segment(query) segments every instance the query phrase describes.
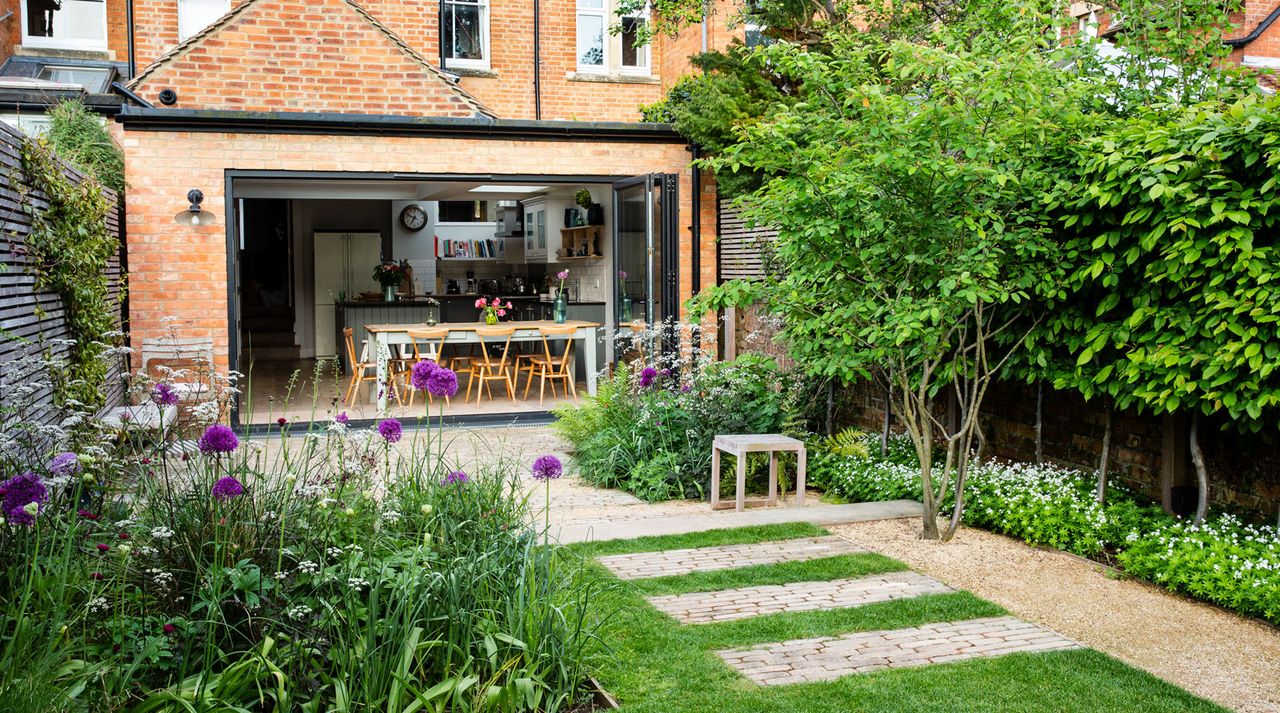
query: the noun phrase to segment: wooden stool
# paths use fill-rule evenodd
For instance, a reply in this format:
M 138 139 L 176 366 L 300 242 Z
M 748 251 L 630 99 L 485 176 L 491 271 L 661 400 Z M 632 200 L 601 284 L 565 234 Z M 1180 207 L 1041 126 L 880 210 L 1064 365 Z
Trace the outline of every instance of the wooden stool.
M 727 508 L 729 503 L 721 504 L 719 495 L 721 452 L 736 456 L 736 494 L 735 509 L 742 512 L 745 508 L 746 464 L 747 454 L 754 452 L 768 452 L 770 456 L 769 477 L 769 494 L 765 504 L 776 505 L 778 493 L 778 479 L 777 475 L 778 453 L 790 451 L 797 453 L 797 492 L 795 504 L 798 508 L 804 505 L 807 455 L 804 443 L 797 439 L 777 434 L 735 434 L 715 436 L 713 443 L 710 505 L 713 510 Z

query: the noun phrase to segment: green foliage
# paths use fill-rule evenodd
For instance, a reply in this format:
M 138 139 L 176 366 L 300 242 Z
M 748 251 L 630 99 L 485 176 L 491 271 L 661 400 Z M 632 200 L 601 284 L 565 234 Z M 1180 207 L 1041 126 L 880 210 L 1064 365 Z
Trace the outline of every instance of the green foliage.
M 975 466 L 968 479 L 964 523 L 1017 538 L 1032 544 L 1053 547 L 1087 557 L 1115 559 L 1128 573 L 1251 616 L 1280 623 L 1280 532 L 1273 528 L 1247 525 L 1225 514 L 1200 527 L 1172 517 L 1120 487 L 1112 484 L 1106 505 L 1096 503 L 1094 475 L 1050 466 L 988 462 Z M 896 458 L 852 456 L 837 458 L 826 480 L 829 490 L 850 500 L 865 501 L 918 498 L 921 492 L 919 467 L 901 447 Z M 895 437 L 893 441 L 904 445 L 909 439 Z
M 64 385 L 57 393 L 60 397 L 94 405 L 102 403 L 101 389 L 107 373 L 107 363 L 100 358 L 111 335 L 119 329 L 117 304 L 110 299 L 107 271 L 110 259 L 120 250 L 119 241 L 106 222 L 113 205 L 99 181 L 89 176 L 70 178 L 49 142 L 41 139 L 27 139 L 21 149 L 25 182 L 48 198 L 47 207 L 39 205 L 29 192 L 22 195 L 22 207 L 31 220 L 31 232 L 26 238 L 26 248 L 31 258 L 36 290 L 51 290 L 61 298 L 70 337 L 73 341 L 69 362 L 61 374 Z
M 45 137 L 58 156 L 119 194 L 123 194 L 125 188 L 123 152 L 111 136 L 102 118 L 91 112 L 79 100 L 63 100 L 51 108 L 48 113 L 50 123 Z
M 781 432 L 802 434 L 812 405 L 812 391 L 798 373 L 782 370 L 772 359 L 750 354 L 731 362 L 685 361 L 668 366 L 651 387 L 640 387 L 638 375 L 620 369 L 613 378 L 601 383 L 595 400 L 579 407 L 558 408 L 556 430 L 574 445 L 574 457 L 582 477 L 597 485 L 624 489 L 650 501 L 689 497 L 706 497 L 710 480 L 711 444 L 715 434 Z M 749 471 L 750 486 L 758 486 L 767 475 L 761 462 Z
M 1189 409 L 1228 415 L 1239 424 L 1255 430 L 1276 417 L 1280 398 L 1280 324 L 1280 245 L 1276 237 L 1280 191 L 1275 175 L 1280 165 L 1280 102 L 1247 98 L 1229 106 L 1199 105 L 1176 112 L 1145 112 L 1129 120 L 1109 122 L 1097 135 L 1065 147 L 1063 175 L 1072 177 L 1046 196 L 1046 208 L 1056 220 L 1070 268 L 1063 288 L 1047 306 L 1048 317 L 1033 336 L 1031 365 L 1018 370 L 1024 377 L 1049 377 L 1058 388 L 1076 388 L 1088 399 L 1102 393 L 1118 406 L 1165 414 Z

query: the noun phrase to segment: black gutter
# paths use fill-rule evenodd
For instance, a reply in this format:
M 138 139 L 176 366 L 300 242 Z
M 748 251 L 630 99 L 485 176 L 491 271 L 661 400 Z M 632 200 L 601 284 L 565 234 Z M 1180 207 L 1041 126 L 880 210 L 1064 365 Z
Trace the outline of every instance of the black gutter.
M 18 112 L 44 113 L 52 106 L 64 99 L 73 99 L 81 101 L 88 110 L 101 115 L 114 116 L 122 111 L 121 101 L 115 96 L 110 94 L 87 94 L 80 90 L 10 89 L 0 89 L 0 109 Z
M 540 69 L 540 0 L 533 0 L 533 79 L 535 114 L 535 120 L 542 120 Z
M 476 118 L 420 117 L 323 113 L 221 111 L 124 107 L 117 118 L 126 130 L 274 134 L 298 134 L 419 137 L 561 141 L 570 140 L 672 144 L 687 142 L 670 125 L 649 123 L 550 121 Z
M 134 8 L 134 0 L 126 0 L 127 42 L 129 80 L 131 80 L 136 77 L 137 72 L 136 61 L 135 23 Z
M 1280 7 L 1277 7 L 1252 30 L 1248 35 L 1239 38 L 1223 40 L 1223 44 L 1228 47 L 1235 48 L 1241 48 L 1257 39 L 1263 33 L 1280 17 Z
M 136 103 L 140 106 L 147 108 L 153 108 L 153 105 L 135 93 L 130 90 L 119 82 L 113 82 L 110 88 L 119 95 Z

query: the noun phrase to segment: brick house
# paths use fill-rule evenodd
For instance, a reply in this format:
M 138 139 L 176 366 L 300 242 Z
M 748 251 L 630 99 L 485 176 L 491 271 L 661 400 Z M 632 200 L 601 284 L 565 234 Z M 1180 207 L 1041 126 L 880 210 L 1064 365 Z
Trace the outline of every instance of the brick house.
M 435 295 L 443 304 L 443 321 L 475 320 L 474 295 L 459 309 L 448 293 L 524 294 L 564 267 L 572 272 L 571 316 L 602 322 L 608 334 L 620 324 L 678 316 L 684 299 L 715 279 L 715 183 L 690 166 L 692 150 L 670 127 L 640 122 L 640 106 L 656 101 L 688 68 L 688 55 L 734 36 L 721 17 L 648 46 L 635 41 L 645 17 L 617 18 L 611 0 L 60 0 L 10 0 L 11 14 L 3 18 L 4 71 L 30 84 L 0 92 L 0 111 L 20 121 L 39 121 L 40 98 L 77 94 L 108 116 L 126 155 L 129 328 L 135 346 L 175 332 L 181 338 L 210 341 L 218 368 L 272 374 L 271 363 L 304 370 L 315 358 L 344 357 L 342 326 L 362 327 L 375 303 L 356 303 L 356 294 L 374 292 L 368 262 L 409 260 L 415 273 L 407 292 Z M 603 208 L 600 233 L 582 255 L 569 254 L 569 209 L 583 189 Z M 217 222 L 174 223 L 192 189 L 203 192 L 202 210 Z M 377 312 L 382 321 L 422 321 L 408 300 Z M 547 243 L 530 245 L 521 217 L 535 215 Z M 325 242 L 337 233 L 362 246 L 355 259 Z M 544 316 L 533 306 L 516 308 L 524 316 Z M 597 367 L 616 357 L 606 345 Z M 346 261 L 335 278 L 333 260 Z

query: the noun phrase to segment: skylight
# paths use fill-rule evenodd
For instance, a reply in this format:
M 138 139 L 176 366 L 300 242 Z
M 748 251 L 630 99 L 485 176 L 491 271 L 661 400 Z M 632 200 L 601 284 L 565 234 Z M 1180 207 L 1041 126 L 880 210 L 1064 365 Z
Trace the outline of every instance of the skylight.
M 533 193 L 547 190 L 548 186 L 512 185 L 498 185 L 483 185 L 470 189 L 469 192 L 478 193 Z

